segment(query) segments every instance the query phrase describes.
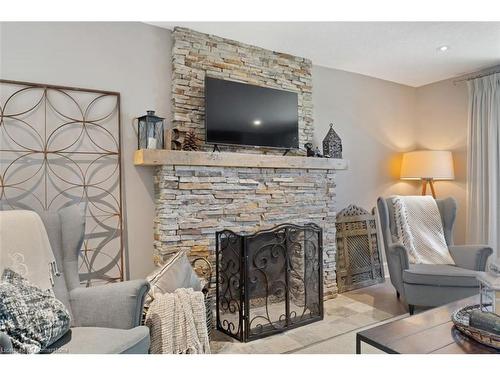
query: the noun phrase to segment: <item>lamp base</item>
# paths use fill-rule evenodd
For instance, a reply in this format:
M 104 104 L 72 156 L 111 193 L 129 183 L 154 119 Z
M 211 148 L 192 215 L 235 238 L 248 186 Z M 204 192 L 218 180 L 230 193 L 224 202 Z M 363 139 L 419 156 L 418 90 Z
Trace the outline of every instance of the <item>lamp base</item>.
M 427 191 L 427 184 L 431 185 L 430 186 L 431 192 L 433 198 L 436 199 L 436 195 L 433 183 L 433 179 L 429 179 L 422 179 L 422 191 L 421 195 L 426 195 Z

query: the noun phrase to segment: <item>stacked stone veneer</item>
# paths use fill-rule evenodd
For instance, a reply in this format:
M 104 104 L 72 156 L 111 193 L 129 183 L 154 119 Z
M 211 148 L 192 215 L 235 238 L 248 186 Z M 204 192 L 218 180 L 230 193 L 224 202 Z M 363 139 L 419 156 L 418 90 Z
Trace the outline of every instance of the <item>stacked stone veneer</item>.
M 204 119 L 205 111 L 204 88 L 206 75 L 213 77 L 268 87 L 298 92 L 299 138 L 299 143 L 301 147 L 307 142 L 313 141 L 312 94 L 312 65 L 310 60 L 272 51 L 211 35 L 201 33 L 185 28 L 175 28 L 173 32 L 172 75 L 172 101 L 173 127 L 179 130 L 181 136 L 180 141 L 187 130 L 194 129 L 202 144 L 205 139 L 205 130 Z M 249 152 L 262 152 L 262 149 L 248 148 Z M 224 151 L 235 151 L 233 147 L 224 147 Z
M 335 218 L 334 199 L 335 193 L 334 170 L 326 170 L 209 167 L 189 166 L 163 166 L 157 168 L 155 177 L 156 199 L 155 242 L 155 256 L 158 261 L 164 260 L 181 250 L 187 250 L 191 257 L 203 256 L 214 260 L 215 240 L 215 231 L 229 229 L 237 232 L 250 233 L 284 223 L 294 223 L 299 224 L 313 222 L 323 227 L 324 287 L 325 298 L 330 298 L 336 295 L 335 254 Z

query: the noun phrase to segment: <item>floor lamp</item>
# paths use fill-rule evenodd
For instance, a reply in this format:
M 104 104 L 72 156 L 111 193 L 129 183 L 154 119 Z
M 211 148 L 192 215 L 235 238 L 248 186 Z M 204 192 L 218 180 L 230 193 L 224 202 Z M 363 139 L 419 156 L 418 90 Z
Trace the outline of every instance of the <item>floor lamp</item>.
M 434 183 L 435 180 L 454 180 L 454 173 L 452 153 L 449 151 L 440 151 L 422 150 L 420 151 L 407 152 L 403 154 L 400 178 L 404 180 L 418 180 L 422 181 L 422 195 L 427 195 L 427 186 L 429 183 L 431 192 L 433 197 L 436 198 Z

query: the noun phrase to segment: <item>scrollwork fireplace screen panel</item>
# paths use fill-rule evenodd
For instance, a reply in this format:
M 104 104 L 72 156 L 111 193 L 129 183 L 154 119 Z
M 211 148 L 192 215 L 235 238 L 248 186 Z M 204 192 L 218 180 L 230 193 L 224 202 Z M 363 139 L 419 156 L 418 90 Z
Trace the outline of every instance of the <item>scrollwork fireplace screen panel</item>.
M 287 330 L 323 319 L 322 229 L 312 223 L 301 226 L 290 224 L 283 224 L 272 229 L 258 232 L 252 235 L 243 236 L 227 230 L 217 233 L 216 254 L 217 276 L 217 325 L 219 330 L 241 341 L 249 341 Z
M 80 258 L 80 280 L 87 285 L 123 280 L 124 269 L 122 231 L 121 170 L 120 133 L 120 97 L 118 93 L 0 80 L 0 210 L 15 209 L 28 209 L 36 211 L 54 211 L 73 204 L 86 204 L 86 231 Z

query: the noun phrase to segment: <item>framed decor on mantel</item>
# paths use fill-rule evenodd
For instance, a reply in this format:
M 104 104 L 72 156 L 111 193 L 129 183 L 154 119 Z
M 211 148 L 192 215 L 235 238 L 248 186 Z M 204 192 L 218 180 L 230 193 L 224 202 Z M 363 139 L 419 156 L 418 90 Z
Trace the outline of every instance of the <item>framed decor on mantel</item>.
M 0 80 L 0 210 L 19 209 L 29 209 L 37 212 L 54 211 L 73 204 L 86 203 L 86 232 L 81 251 L 79 270 L 82 284 L 89 285 L 124 280 L 124 259 L 121 180 L 120 93 L 114 92 L 4 80 Z

